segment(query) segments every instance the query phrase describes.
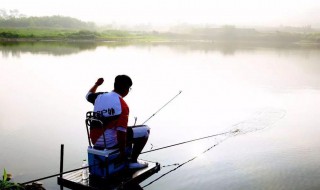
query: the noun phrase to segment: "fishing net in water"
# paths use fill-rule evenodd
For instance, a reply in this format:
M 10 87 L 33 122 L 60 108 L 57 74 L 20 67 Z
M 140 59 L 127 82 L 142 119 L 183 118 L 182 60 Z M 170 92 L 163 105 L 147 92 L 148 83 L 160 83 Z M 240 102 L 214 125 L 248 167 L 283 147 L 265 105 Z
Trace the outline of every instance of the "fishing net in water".
M 225 127 L 224 132 L 218 133 L 203 137 L 194 139 L 162 147 L 154 149 L 152 143 L 151 150 L 140 153 L 142 154 L 159 150 L 176 146 L 204 139 L 212 138 L 218 144 L 233 136 L 244 134 L 261 130 L 271 126 L 275 123 L 281 119 L 286 115 L 286 111 L 285 110 L 275 109 L 264 109 L 255 113 L 253 116 L 246 120 L 240 122 L 231 126 L 232 127 L 226 128 Z
M 260 110 L 253 115 L 253 116 L 246 120 L 245 120 L 233 125 L 230 129 L 231 135 L 239 135 L 253 132 L 265 129 L 270 127 L 280 120 L 285 117 L 286 113 L 286 111 L 281 109 L 277 109 L 265 108 L 267 109 Z
M 224 132 L 213 135 L 211 136 L 214 136 L 213 140 L 217 145 L 230 138 L 239 135 L 241 135 L 258 131 L 268 128 L 272 126 L 280 120 L 285 117 L 286 113 L 286 111 L 281 109 L 265 108 L 260 110 L 256 112 L 249 118 L 233 125 L 227 128 L 224 128 Z

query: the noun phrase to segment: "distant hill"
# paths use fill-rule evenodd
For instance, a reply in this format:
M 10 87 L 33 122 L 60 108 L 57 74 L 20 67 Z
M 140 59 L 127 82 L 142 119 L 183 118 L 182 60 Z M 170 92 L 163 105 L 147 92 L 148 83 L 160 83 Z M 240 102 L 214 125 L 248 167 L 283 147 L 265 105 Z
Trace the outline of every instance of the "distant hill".
M 91 22 L 84 22 L 80 20 L 70 17 L 60 16 L 56 16 L 34 17 L 4 17 L 0 15 L 0 28 L 44 28 L 51 29 L 49 28 L 56 29 L 71 29 L 94 30 L 96 27 L 95 23 Z

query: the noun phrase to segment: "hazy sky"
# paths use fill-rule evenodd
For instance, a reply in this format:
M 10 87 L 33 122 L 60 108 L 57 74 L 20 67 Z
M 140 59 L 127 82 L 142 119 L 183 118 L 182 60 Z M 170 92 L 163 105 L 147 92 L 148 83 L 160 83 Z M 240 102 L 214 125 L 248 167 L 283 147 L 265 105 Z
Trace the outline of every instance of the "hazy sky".
M 58 15 L 75 17 L 85 21 L 93 21 L 97 23 L 110 23 L 115 22 L 119 24 L 146 24 L 150 23 L 155 25 L 164 24 L 186 23 L 195 24 L 227 24 L 247 26 L 258 25 L 278 26 L 282 25 L 303 26 L 307 25 L 320 26 L 320 0 L 89 0 L 20 0 L 0 0 L 0 9 L 10 10 L 15 9 L 28 16 L 43 16 Z

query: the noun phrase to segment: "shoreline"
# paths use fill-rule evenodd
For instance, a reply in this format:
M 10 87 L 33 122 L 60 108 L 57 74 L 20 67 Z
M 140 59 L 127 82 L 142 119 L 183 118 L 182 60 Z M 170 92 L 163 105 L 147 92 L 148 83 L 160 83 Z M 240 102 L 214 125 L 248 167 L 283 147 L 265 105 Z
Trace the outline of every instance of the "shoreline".
M 251 41 L 237 40 L 233 41 L 217 40 L 203 40 L 183 39 L 185 40 L 177 39 L 161 39 L 163 40 L 147 39 L 142 38 L 140 39 L 45 39 L 37 38 L 39 39 L 29 38 L 0 38 L 0 43 L 28 43 L 47 42 L 49 43 L 54 42 L 77 43 L 125 43 L 132 44 L 136 43 L 155 44 L 202 44 L 211 45 L 209 44 L 216 45 L 243 45 L 266 46 L 284 46 L 293 47 L 291 46 L 300 47 L 309 47 L 320 48 L 320 42 L 312 42 L 304 41 L 292 42 L 288 42 L 262 41 Z

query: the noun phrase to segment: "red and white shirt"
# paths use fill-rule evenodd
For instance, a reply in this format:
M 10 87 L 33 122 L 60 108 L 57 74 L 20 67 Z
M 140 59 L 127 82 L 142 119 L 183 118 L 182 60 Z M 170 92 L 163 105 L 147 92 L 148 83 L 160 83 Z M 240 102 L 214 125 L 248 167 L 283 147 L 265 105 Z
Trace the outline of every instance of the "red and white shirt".
M 128 126 L 129 108 L 127 104 L 119 94 L 115 92 L 103 93 L 91 93 L 89 92 L 86 97 L 88 101 L 94 104 L 94 112 L 100 112 L 104 118 L 113 118 L 104 123 L 104 133 L 105 135 L 107 148 L 112 147 L 118 144 L 117 137 L 117 130 L 120 130 L 126 132 Z M 90 136 L 92 143 L 96 146 L 104 146 L 103 130 L 95 128 L 90 130 Z

